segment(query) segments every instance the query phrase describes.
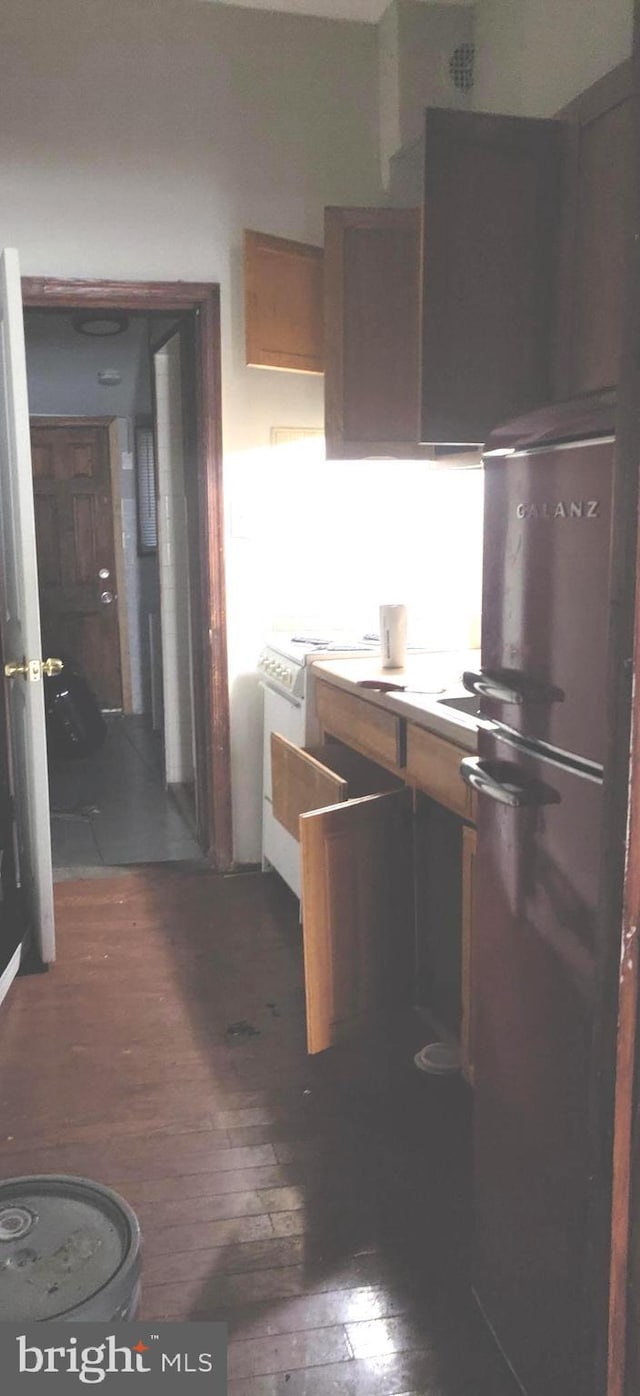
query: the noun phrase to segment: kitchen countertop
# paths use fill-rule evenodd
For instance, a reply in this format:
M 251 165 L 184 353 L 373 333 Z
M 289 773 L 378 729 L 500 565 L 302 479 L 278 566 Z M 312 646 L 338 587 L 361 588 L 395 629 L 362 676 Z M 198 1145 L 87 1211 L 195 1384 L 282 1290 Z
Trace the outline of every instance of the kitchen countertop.
M 313 660 L 310 667 L 313 677 L 331 683 L 411 722 L 428 729 L 467 750 L 475 752 L 477 748 L 477 731 L 481 720 L 477 716 L 446 707 L 437 699 L 468 696 L 462 684 L 462 674 L 465 669 L 477 669 L 480 659 L 479 650 L 460 653 L 439 653 L 416 651 L 407 655 L 405 667 L 396 669 L 383 669 L 379 655 L 360 655 L 356 657 L 331 660 L 325 658 Z M 384 693 L 362 685 L 362 681 L 391 682 L 406 686 L 409 691 L 401 693 Z

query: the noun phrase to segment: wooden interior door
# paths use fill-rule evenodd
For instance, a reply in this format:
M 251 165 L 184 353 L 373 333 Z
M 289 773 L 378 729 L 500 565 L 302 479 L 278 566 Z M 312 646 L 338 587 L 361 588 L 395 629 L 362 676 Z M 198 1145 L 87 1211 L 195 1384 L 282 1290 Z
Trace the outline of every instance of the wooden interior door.
M 55 936 L 45 721 L 41 662 L 42 658 L 30 451 L 26 364 L 18 256 L 14 249 L 5 249 L 0 259 L 0 597 L 0 648 L 3 663 L 19 667 L 11 676 L 6 674 L 4 705 L 7 721 L 7 757 L 6 786 L 9 819 L 15 822 L 15 833 L 5 830 L 14 847 L 9 854 L 24 913 L 33 935 L 35 951 L 46 964 L 55 960 Z M 14 910 L 7 898 L 0 928 L 0 999 L 6 991 L 20 964 L 20 945 L 13 940 L 13 928 L 5 920 Z
M 31 425 L 31 437 L 42 632 L 44 651 L 76 661 L 103 708 L 122 708 L 122 688 L 108 426 L 80 422 L 76 425 Z
M 409 1001 L 412 957 L 412 898 L 411 792 L 407 790 L 368 796 L 300 816 L 304 956 L 308 1051 L 313 1055 L 354 1035 L 383 1014 Z

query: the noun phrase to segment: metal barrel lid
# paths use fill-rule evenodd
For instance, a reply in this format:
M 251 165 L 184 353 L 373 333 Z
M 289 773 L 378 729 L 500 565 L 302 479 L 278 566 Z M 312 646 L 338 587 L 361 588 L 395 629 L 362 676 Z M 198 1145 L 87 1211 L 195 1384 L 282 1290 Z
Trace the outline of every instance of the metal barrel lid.
M 62 1175 L 23 1176 L 0 1183 L 0 1321 L 24 1322 L 59 1319 L 107 1320 L 115 1316 L 137 1284 L 140 1266 L 140 1228 L 136 1215 L 126 1201 L 110 1189 L 84 1178 Z

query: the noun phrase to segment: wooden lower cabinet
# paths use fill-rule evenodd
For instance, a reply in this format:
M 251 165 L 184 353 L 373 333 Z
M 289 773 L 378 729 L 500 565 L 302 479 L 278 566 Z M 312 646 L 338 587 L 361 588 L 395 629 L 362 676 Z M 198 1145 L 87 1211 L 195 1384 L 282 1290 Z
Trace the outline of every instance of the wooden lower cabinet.
M 272 734 L 272 791 L 274 816 L 300 841 L 302 876 L 302 909 L 308 1050 L 312 1055 L 342 1041 L 403 1003 L 410 1004 L 412 972 L 412 926 L 413 912 L 411 835 L 412 795 L 396 777 L 357 752 L 335 742 L 308 749 L 299 748 L 278 734 Z
M 359 799 L 300 817 L 303 899 L 303 923 L 308 1051 L 315 1054 L 361 1031 L 385 1014 L 410 1003 L 412 974 L 412 915 L 411 792 L 405 789 Z
M 461 879 L 462 859 L 462 822 L 455 814 L 418 792 L 415 799 L 414 838 L 415 914 L 415 1002 L 417 1007 L 426 1011 L 434 1034 L 453 1041 L 460 1041 L 461 1013 L 461 933 L 462 911 Z
M 325 682 L 318 682 L 316 686 L 316 712 L 322 730 L 356 751 L 397 772 L 405 766 L 405 726 L 400 717 L 378 706 L 365 698 Z
M 471 932 L 471 885 L 475 831 L 463 823 L 457 808 L 447 808 L 404 783 L 400 776 L 335 740 L 304 750 L 278 734 L 272 734 L 272 790 L 274 815 L 300 844 L 308 1052 L 314 1054 L 353 1037 L 402 1007 L 425 1006 L 444 1036 L 460 1041 L 464 1074 L 471 1080 L 469 951 Z M 352 714 L 341 700 L 350 696 L 335 689 L 338 704 L 325 706 L 342 719 Z M 363 729 L 368 745 L 379 730 L 366 723 Z M 361 707 L 380 712 L 355 697 L 353 714 Z
M 475 828 L 465 825 L 462 832 L 462 915 L 461 938 L 461 1009 L 460 1044 L 462 1071 L 469 1084 L 474 1084 L 473 1031 L 472 1015 L 473 1007 L 472 961 L 473 912 L 474 880 L 477 837 Z
M 299 839 L 299 819 L 302 814 L 357 797 L 399 788 L 401 783 L 391 774 L 360 754 L 336 742 L 303 749 L 277 733 L 271 733 L 272 798 L 274 815 L 295 839 Z
M 425 728 L 411 722 L 407 725 L 406 748 L 406 779 L 438 803 L 465 819 L 474 820 L 477 796 L 463 781 L 460 772 L 461 761 L 466 752 L 456 745 Z
M 417 1007 L 424 1011 L 433 1031 L 445 1040 L 459 1045 L 462 1074 L 473 1085 L 471 952 L 473 919 L 473 889 L 476 830 L 448 809 L 417 791 L 414 824 L 415 911 L 415 999 Z

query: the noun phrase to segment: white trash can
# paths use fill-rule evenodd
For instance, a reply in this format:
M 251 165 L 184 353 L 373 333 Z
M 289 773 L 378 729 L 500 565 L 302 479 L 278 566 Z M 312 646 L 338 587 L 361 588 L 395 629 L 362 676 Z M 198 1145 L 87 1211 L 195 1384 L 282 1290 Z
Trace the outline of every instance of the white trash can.
M 135 1317 L 140 1291 L 140 1225 L 129 1204 L 113 1191 L 87 1179 L 63 1175 L 21 1176 L 0 1183 L 0 1321 L 23 1323 L 48 1320 L 95 1321 L 131 1320 Z

